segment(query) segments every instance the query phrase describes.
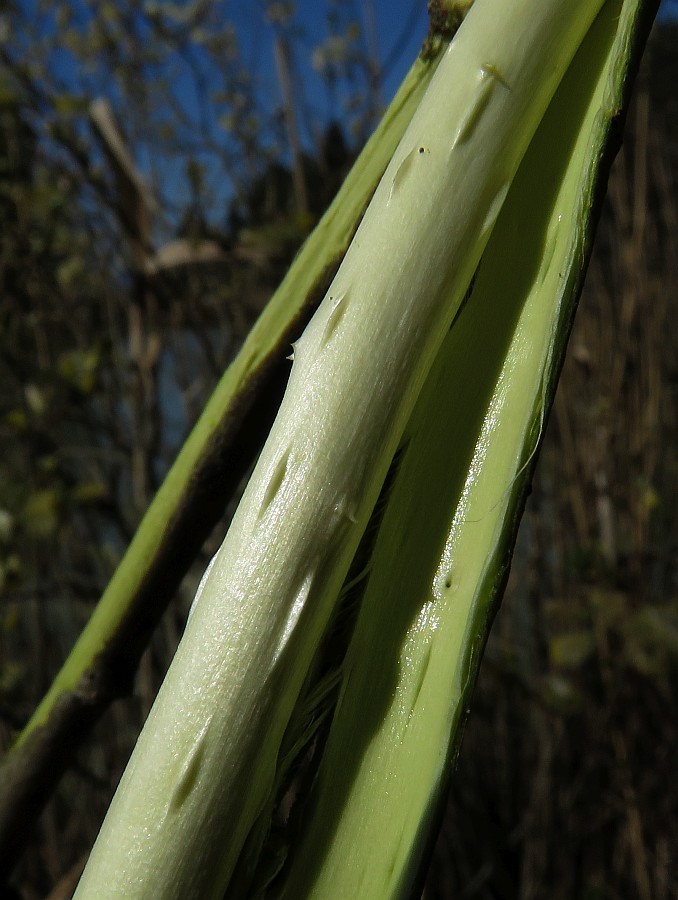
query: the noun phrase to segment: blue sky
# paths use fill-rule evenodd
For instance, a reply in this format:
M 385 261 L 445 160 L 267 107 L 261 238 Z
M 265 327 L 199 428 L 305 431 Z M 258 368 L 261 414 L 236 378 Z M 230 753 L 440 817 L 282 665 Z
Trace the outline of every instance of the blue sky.
M 382 101 L 388 104 L 419 50 L 427 30 L 426 0 L 342 0 L 333 5 L 341 6 L 347 19 L 354 18 L 367 33 L 372 28 L 381 64 L 385 66 L 382 88 Z M 333 0 L 296 0 L 293 22 L 296 32 L 294 64 L 299 77 L 300 102 L 309 104 L 311 111 L 323 119 L 338 112 L 328 107 L 328 100 L 319 79 L 310 66 L 311 49 L 323 42 L 328 36 L 327 13 Z M 255 68 L 264 92 L 270 100 L 277 101 L 279 89 L 273 63 L 270 27 L 266 24 L 264 0 L 238 0 L 228 5 L 228 11 L 235 24 L 241 39 L 244 58 Z M 661 21 L 678 17 L 678 0 L 663 0 L 659 15 Z
M 408 67 L 418 52 L 427 30 L 426 0 L 373 0 L 369 3 L 364 3 L 359 0 L 344 0 L 343 4 L 363 26 L 369 26 L 369 8 L 374 12 L 374 29 L 382 63 L 389 62 L 384 85 L 385 101 L 390 99 L 401 81 Z M 295 21 L 302 27 L 308 44 L 317 44 L 327 35 L 326 17 L 328 4 L 319 0 L 297 0 Z M 230 13 L 244 35 L 258 30 L 257 19 L 263 19 L 262 3 L 241 1 L 230 5 Z M 662 0 L 659 15 L 660 21 L 678 17 L 678 0 Z
M 370 10 L 374 14 L 373 30 L 381 63 L 390 62 L 385 81 L 384 89 L 386 101 L 393 95 L 409 66 L 416 56 L 427 31 L 427 13 L 425 0 L 374 0 L 370 4 L 355 0 L 345 0 L 341 5 L 346 20 L 355 20 L 367 31 L 371 30 Z M 294 23 L 299 29 L 301 46 L 309 51 L 328 37 L 327 13 L 330 3 L 313 0 L 299 0 L 294 5 L 296 9 Z M 261 31 L 265 24 L 263 3 L 238 2 L 231 5 L 229 11 L 245 42 L 249 39 L 259 52 L 262 46 Z M 303 62 L 298 58 L 297 63 Z
M 384 106 L 389 102 L 420 48 L 427 29 L 426 0 L 278 0 L 295 11 L 290 24 L 295 101 L 304 143 L 308 146 L 325 123 L 334 118 L 346 123 L 350 116 L 347 104 L 366 81 L 358 80 L 354 87 L 333 92 L 312 68 L 313 52 L 329 38 L 328 11 L 337 10 L 341 20 L 339 32 L 345 32 L 352 21 L 357 24 L 363 51 L 371 39 L 384 72 L 379 99 Z M 258 108 L 270 112 L 279 107 L 281 100 L 273 53 L 273 30 L 265 14 L 272 0 L 224 0 L 224 18 L 231 21 L 238 36 L 242 63 L 257 83 Z M 144 141 L 143 128 L 136 134 L 135 157 L 145 175 L 149 176 L 154 160 L 157 182 L 181 207 L 191 194 L 185 170 L 185 159 L 157 154 L 157 145 Z M 225 208 L 231 189 L 228 173 L 218 159 L 205 157 L 205 171 L 209 182 L 208 191 L 216 211 Z M 189 120 L 197 116 L 196 82 L 182 61 L 175 76 L 173 95 Z M 51 71 L 67 85 L 80 83 L 80 74 L 66 49 L 53 53 Z M 208 124 L 214 146 L 224 146 L 229 140 L 217 112 L 211 111 Z M 678 0 L 664 0 L 659 18 L 678 17 Z M 20 0 L 19 6 L 29 21 L 38 7 L 37 0 Z M 102 90 L 114 100 L 116 95 L 115 82 L 100 82 L 94 90 Z M 55 19 L 47 15 L 44 26 L 52 37 L 58 36 L 59 27 Z M 198 120 L 188 137 L 198 139 Z M 86 9 L 78 0 L 71 0 L 73 8 Z M 208 67 L 205 73 L 207 85 L 212 82 Z
M 381 101 L 384 106 L 390 101 L 420 49 L 428 27 L 427 0 L 281 0 L 294 12 L 289 25 L 293 56 L 292 60 L 295 79 L 295 99 L 302 137 L 308 147 L 313 138 L 312 131 L 334 117 L 346 125 L 346 95 L 330 96 L 326 85 L 312 67 L 313 50 L 329 38 L 328 12 L 339 9 L 344 29 L 353 20 L 360 28 L 363 42 L 372 39 L 382 67 Z M 226 7 L 227 14 L 233 23 L 237 32 L 244 62 L 257 82 L 262 106 L 271 109 L 280 103 L 280 88 L 275 68 L 273 49 L 273 30 L 267 18 L 267 9 L 272 0 L 231 0 Z M 678 0 L 663 0 L 659 16 L 663 20 L 678 17 Z

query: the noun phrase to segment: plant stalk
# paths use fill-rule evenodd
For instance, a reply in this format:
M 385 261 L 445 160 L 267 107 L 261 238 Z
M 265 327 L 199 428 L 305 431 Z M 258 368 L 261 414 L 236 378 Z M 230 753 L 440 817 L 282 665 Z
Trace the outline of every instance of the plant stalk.
M 434 72 L 449 38 L 436 36 L 426 60 L 416 60 L 378 128 L 362 152 L 336 198 L 300 252 L 236 358 L 222 378 L 148 510 L 86 626 L 52 685 L 0 764 L 0 872 L 9 872 L 23 847 L 32 824 L 96 721 L 115 698 L 129 693 L 140 656 L 165 609 L 204 542 L 220 518 L 266 436 L 280 403 L 289 367 L 285 360 L 291 342 L 297 338 L 324 296 L 382 174 Z
M 522 157 L 559 82 L 603 1 L 579 0 L 565 4 L 559 0 L 476 0 L 440 65 L 387 170 L 323 302 L 294 349 L 294 362 L 284 401 L 226 539 L 202 581 L 185 634 L 114 799 L 76 895 L 215 899 L 222 895 L 252 823 L 269 796 L 281 739 L 302 683 L 421 386 L 463 298 Z
M 507 576 L 515 535 L 577 302 L 608 169 L 617 147 L 610 147 L 611 125 L 628 95 L 628 70 L 637 56 L 634 35 L 650 27 L 638 0 L 608 0 L 585 38 L 524 157 L 482 258 L 469 300 L 446 337 L 406 429 L 406 445 L 386 503 L 351 644 L 342 667 L 342 688 L 310 796 L 299 800 L 289 865 L 279 897 L 333 900 L 349 897 L 389 898 L 417 896 L 460 743 L 483 646 Z

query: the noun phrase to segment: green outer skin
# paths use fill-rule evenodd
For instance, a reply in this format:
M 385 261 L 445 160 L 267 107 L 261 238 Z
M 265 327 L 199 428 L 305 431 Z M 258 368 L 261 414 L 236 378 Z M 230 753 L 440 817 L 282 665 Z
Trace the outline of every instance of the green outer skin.
M 552 399 L 592 239 L 591 204 L 611 123 L 619 111 L 641 2 L 609 0 L 569 70 L 520 168 L 481 262 L 473 292 L 441 350 L 407 429 L 409 441 L 392 490 L 372 559 L 369 580 L 345 665 L 343 686 L 312 796 L 282 895 L 290 900 L 359 898 L 373 900 L 410 896 L 420 879 L 455 760 L 482 650 L 508 571 L 513 543 L 545 418 Z
M 183 639 L 112 804 L 76 896 L 219 897 L 227 884 L 241 847 L 270 790 L 280 740 L 322 632 L 417 395 L 484 248 L 513 175 L 551 97 L 599 6 L 581 0 L 563 8 L 557 0 L 519 0 L 511 5 L 485 0 L 475 3 L 447 53 L 390 164 L 327 295 L 296 348 L 294 365 L 281 410 L 225 541 L 205 579 Z M 448 279 L 457 287 L 445 306 L 439 292 Z M 510 47 L 498 37 L 507 31 L 517 38 Z
M 189 483 L 207 445 L 219 429 L 239 394 L 248 389 L 248 380 L 279 343 L 280 336 L 297 316 L 325 270 L 344 254 L 367 203 L 425 90 L 439 61 L 438 57 L 428 62 L 416 61 L 409 72 L 376 131 L 364 149 L 336 198 L 300 251 L 284 280 L 261 315 L 237 356 L 217 385 L 203 413 L 193 429 L 141 523 L 128 550 L 119 565 L 88 623 L 54 682 L 14 744 L 15 749 L 21 748 L 33 731 L 46 722 L 51 710 L 62 694 L 77 689 L 83 674 L 90 668 L 125 614 L 129 600 L 143 579 L 150 560 L 156 552 L 165 528 Z
M 234 457 L 241 452 L 232 435 L 255 402 L 268 371 L 288 356 L 290 344 L 321 299 L 320 294 L 345 253 L 370 198 L 435 71 L 446 45 L 441 38 L 428 60 L 416 60 L 377 129 L 359 157 L 332 205 L 309 237 L 233 363 L 224 374 L 148 510 L 84 630 L 33 715 L 0 763 L 0 870 L 10 870 L 23 846 L 25 836 L 73 755 L 74 749 L 111 700 L 125 690 L 144 641 L 138 635 L 149 632 L 173 594 L 164 586 L 158 587 L 176 533 L 186 530 L 187 509 L 192 515 L 197 496 L 205 491 L 204 481 L 216 476 L 214 469 L 221 464 L 227 484 Z M 215 524 L 215 518 L 198 524 L 205 537 Z M 218 504 L 205 515 L 218 516 Z M 157 599 L 159 589 L 167 595 Z

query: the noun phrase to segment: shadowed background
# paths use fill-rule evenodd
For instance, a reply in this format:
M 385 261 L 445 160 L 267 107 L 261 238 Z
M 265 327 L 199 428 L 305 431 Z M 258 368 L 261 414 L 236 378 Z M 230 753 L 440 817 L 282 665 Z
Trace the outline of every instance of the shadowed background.
M 0 322 L 0 747 L 4 750 L 28 718 L 65 658 L 202 405 L 302 241 L 334 193 L 426 33 L 424 5 L 334 2 L 318 5 L 262 2 L 247 8 L 227 3 L 116 3 L 8 3 L 0 18 Z M 614 167 L 593 257 L 515 557 L 512 577 L 487 650 L 446 818 L 426 886 L 426 898 L 670 898 L 678 896 L 678 792 L 673 785 L 678 746 L 675 706 L 678 663 L 677 393 L 676 300 L 677 160 L 676 31 L 667 6 L 646 53 L 629 116 L 625 146 Z M 10 882 L 20 897 L 68 897 L 182 630 L 198 577 L 227 527 L 228 511 L 164 618 L 141 662 L 132 697 L 113 704 L 64 777 Z

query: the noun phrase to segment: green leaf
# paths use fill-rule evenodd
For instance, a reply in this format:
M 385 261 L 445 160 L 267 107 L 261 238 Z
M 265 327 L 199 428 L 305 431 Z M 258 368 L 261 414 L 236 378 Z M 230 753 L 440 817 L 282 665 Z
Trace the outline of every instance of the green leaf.
M 108 496 L 108 489 L 106 485 L 97 481 L 82 482 L 73 490 L 73 499 L 79 504 L 91 504 L 100 501 Z
M 85 350 L 73 350 L 61 354 L 57 363 L 58 372 L 64 380 L 84 394 L 90 394 L 95 388 L 97 372 L 101 357 L 100 351 L 96 348 Z
M 551 639 L 549 643 L 549 657 L 553 665 L 566 669 L 578 669 L 591 658 L 595 651 L 596 646 L 594 634 L 590 631 L 578 631 L 559 635 Z
M 21 521 L 23 526 L 29 534 L 39 538 L 51 537 L 56 531 L 59 525 L 59 516 L 60 498 L 58 492 L 52 489 L 44 489 L 31 494 L 24 506 L 21 513 Z
M 58 116 L 69 117 L 86 113 L 90 101 L 86 96 L 82 95 L 64 93 L 58 95 L 54 101 L 54 109 Z
M 26 670 L 24 666 L 15 661 L 11 661 L 3 660 L 0 664 L 0 697 L 6 699 L 12 695 L 20 686 L 25 678 Z
M 14 518 L 8 510 L 4 509 L 0 509 L 0 541 L 4 543 L 8 543 L 12 536 L 14 529 Z

